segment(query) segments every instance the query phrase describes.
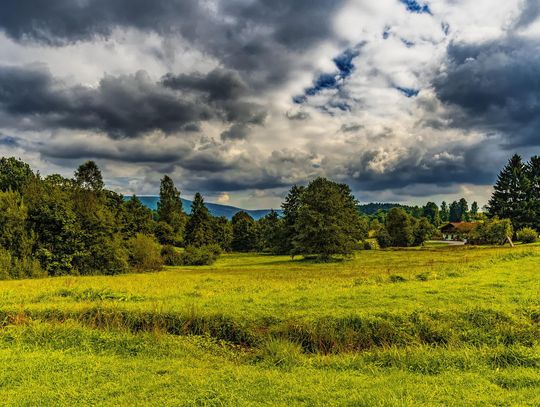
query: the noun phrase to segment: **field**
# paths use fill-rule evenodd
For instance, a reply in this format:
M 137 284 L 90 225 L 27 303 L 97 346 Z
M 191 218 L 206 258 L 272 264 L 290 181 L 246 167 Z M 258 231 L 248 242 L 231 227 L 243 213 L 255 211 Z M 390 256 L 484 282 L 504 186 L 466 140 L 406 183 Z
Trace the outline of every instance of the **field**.
M 270 405 L 521 405 L 540 405 L 540 245 L 511 248 L 428 247 L 420 249 L 358 252 L 353 260 L 321 264 L 277 256 L 225 254 L 214 266 L 194 268 L 171 268 L 159 273 L 112 276 L 72 277 L 0 282 L 0 400 L 7 405 Z

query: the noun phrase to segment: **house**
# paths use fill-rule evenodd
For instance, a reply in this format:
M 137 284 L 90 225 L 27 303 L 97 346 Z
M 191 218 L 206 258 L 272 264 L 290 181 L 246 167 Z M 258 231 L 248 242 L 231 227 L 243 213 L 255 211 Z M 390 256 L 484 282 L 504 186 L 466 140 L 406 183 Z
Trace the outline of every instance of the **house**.
M 451 222 L 440 228 L 444 240 L 452 241 L 455 240 L 466 240 L 469 233 L 477 226 L 477 222 Z

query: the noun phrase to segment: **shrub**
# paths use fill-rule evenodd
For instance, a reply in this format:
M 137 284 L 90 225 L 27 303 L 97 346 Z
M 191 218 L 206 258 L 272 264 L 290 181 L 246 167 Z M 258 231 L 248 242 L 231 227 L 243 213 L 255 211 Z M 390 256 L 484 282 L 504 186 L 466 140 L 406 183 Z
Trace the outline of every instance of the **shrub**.
M 535 243 L 538 239 L 538 234 L 535 229 L 529 228 L 524 228 L 518 232 L 517 235 L 517 239 L 523 243 Z
M 181 255 L 181 264 L 188 266 L 195 266 L 210 265 L 214 263 L 217 259 L 221 253 L 221 248 L 217 245 L 209 245 L 205 246 L 197 247 L 192 246 L 188 246 Z
M 392 241 L 390 236 L 386 228 L 382 228 L 377 232 L 376 239 L 378 244 L 380 248 L 386 248 L 392 246 Z
M 132 267 L 141 270 L 159 270 L 163 264 L 163 260 L 161 254 L 161 247 L 154 237 L 141 234 L 137 234 L 134 238 L 130 239 L 128 243 L 129 253 L 129 262 Z
M 470 232 L 468 242 L 474 245 L 493 244 L 504 245 L 507 241 L 508 237 L 512 236 L 513 233 L 511 221 L 507 219 L 500 220 L 495 218 L 480 224 Z
M 170 266 L 179 266 L 183 265 L 183 258 L 181 253 L 173 245 L 167 245 L 162 248 L 161 252 L 161 256 L 163 260 L 165 265 Z

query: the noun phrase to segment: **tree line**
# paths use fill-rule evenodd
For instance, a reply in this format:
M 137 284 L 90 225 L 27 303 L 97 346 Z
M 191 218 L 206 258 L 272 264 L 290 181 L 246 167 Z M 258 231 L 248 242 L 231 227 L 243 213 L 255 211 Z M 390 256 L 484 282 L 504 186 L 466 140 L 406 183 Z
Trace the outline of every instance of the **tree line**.
M 292 186 L 281 207 L 281 215 L 274 211 L 257 221 L 244 211 L 235 214 L 231 221 L 224 217 L 212 217 L 200 192 L 193 198 L 190 215 L 184 212 L 179 191 L 170 177 L 166 175 L 161 179 L 158 209 L 153 211 L 143 205 L 136 196 L 126 199 L 121 195 L 105 188 L 101 172 L 93 160 L 82 164 L 71 179 L 55 174 L 44 177 L 33 171 L 27 163 L 13 157 L 0 159 L 0 278 L 17 278 L 47 275 L 56 276 L 70 274 L 118 274 L 134 268 L 141 270 L 159 269 L 162 265 L 211 264 L 223 251 L 262 252 L 327 260 L 336 255 L 347 256 L 356 250 L 373 248 L 375 240 L 380 247 L 406 247 L 420 245 L 439 234 L 438 228 L 447 221 L 480 221 L 470 241 L 481 243 L 498 243 L 514 230 L 531 240 L 540 228 L 540 159 L 535 156 L 526 164 L 516 154 L 499 174 L 493 195 L 485 211 L 480 213 L 476 201 L 470 207 L 464 198 L 439 207 L 432 201 L 421 207 L 402 206 L 377 208 L 373 205 L 371 215 L 363 214 L 348 185 L 319 177 L 305 186 Z

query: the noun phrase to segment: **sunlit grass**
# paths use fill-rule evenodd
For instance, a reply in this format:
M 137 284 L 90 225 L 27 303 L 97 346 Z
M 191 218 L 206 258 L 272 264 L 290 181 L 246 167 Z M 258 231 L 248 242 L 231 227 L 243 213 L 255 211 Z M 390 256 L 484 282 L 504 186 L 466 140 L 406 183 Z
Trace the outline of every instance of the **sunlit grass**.
M 527 245 L 514 248 L 431 247 L 419 249 L 358 252 L 354 259 L 321 264 L 279 256 L 240 254 L 224 255 L 214 266 L 171 268 L 159 273 L 85 277 L 70 277 L 0 282 L 0 398 L 10 404 L 200 405 L 291 404 L 322 405 L 342 404 L 363 405 L 540 405 L 540 245 Z

